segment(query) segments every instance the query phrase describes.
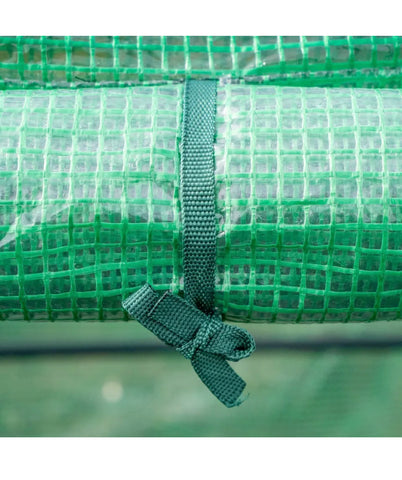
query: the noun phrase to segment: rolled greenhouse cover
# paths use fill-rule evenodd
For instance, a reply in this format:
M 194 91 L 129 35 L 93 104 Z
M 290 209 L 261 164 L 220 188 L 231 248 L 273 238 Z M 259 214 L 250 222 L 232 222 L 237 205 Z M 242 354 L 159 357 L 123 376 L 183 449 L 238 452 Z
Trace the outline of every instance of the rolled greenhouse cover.
M 182 81 L 186 79 L 232 79 L 244 83 L 260 83 L 293 86 L 312 86 L 390 88 L 402 88 L 402 36 L 113 36 L 43 36 L 39 37 L 19 36 L 15 37 L 0 37 L 0 89 L 119 86 L 139 85 Z
M 399 89 L 327 89 L 219 83 L 217 91 L 215 158 L 217 265 L 215 287 L 216 304 L 227 320 L 258 322 L 314 322 L 394 320 L 402 318 L 402 95 Z M 0 318 L 15 320 L 114 320 L 127 318 L 120 301 L 148 282 L 157 290 L 179 293 L 183 288 L 179 147 L 181 136 L 184 84 L 117 88 L 16 90 L 0 91 Z

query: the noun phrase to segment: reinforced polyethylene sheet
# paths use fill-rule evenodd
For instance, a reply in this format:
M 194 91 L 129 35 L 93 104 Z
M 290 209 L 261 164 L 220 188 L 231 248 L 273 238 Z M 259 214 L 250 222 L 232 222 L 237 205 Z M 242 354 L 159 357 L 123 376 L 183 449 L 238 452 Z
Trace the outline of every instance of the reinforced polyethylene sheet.
M 402 318 L 402 97 L 399 89 L 327 89 L 235 84 L 223 81 L 218 88 L 216 149 L 217 249 L 216 300 L 226 319 L 244 321 L 295 322 L 367 321 Z M 179 183 L 179 148 L 181 132 L 183 83 L 159 86 L 39 90 L 8 90 L 0 92 L 0 314 L 2 319 L 63 320 L 103 320 L 124 318 L 120 300 L 148 281 L 157 289 L 178 291 L 183 288 Z
M 218 90 L 216 159 L 217 209 L 219 224 L 218 247 L 218 300 L 227 317 L 254 321 L 295 322 L 365 321 L 401 318 L 402 290 L 402 98 L 401 90 L 294 88 L 226 85 Z
M 0 37 L 0 88 L 43 88 L 116 86 L 120 87 L 136 84 L 150 84 L 182 81 L 187 78 L 207 78 L 219 79 L 223 77 L 246 83 L 280 84 L 294 86 L 366 87 L 375 88 L 401 88 L 402 37 L 398 36 L 187 36 L 95 36 L 64 36 L 20 37 Z

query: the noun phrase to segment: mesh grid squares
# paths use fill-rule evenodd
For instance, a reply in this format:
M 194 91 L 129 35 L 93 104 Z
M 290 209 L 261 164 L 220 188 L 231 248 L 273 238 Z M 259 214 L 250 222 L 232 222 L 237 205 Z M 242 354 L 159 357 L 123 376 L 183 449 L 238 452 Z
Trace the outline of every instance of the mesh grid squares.
M 210 78 L 229 77 L 254 82 L 300 85 L 375 87 L 401 87 L 402 42 L 399 36 L 372 37 L 344 36 L 319 36 L 193 37 L 140 37 L 68 37 L 43 36 L 39 37 L 0 37 L 0 88 L 103 86 L 125 86 L 131 84 L 175 81 L 187 78 Z
M 11 88 L 0 93 L 0 319 L 99 320 L 122 319 L 121 299 L 146 282 L 177 293 L 182 288 L 178 148 L 181 130 L 183 85 L 175 81 L 190 77 L 223 77 L 218 92 L 216 159 L 218 242 L 216 288 L 218 304 L 228 320 L 275 322 L 312 322 L 365 321 L 401 318 L 402 296 L 401 90 L 311 88 L 315 85 L 400 86 L 400 37 L 135 37 L 37 37 L 3 38 L 0 47 L 0 88 Z M 303 88 L 243 84 L 253 82 L 311 86 Z M 170 83 L 166 86 L 127 86 L 146 82 Z M 281 61 L 269 61 L 264 52 L 277 52 Z M 70 89 L 35 90 L 30 87 L 62 87 Z M 292 63 L 289 52 L 300 47 L 302 54 L 296 54 Z M 184 52 L 185 68 L 174 55 Z M 238 78 L 239 85 L 228 81 L 226 75 Z M 203 54 L 195 68 L 195 53 Z M 50 65 L 58 65 L 52 78 Z M 114 84 L 122 88 L 103 88 Z M 97 88 L 73 89 L 82 86 Z
M 178 255 L 178 170 L 177 145 L 181 114 L 182 85 L 160 87 L 116 89 L 0 92 L 0 146 L 2 158 L 0 169 L 0 219 L 0 289 L 1 319 L 97 319 L 122 318 L 121 299 L 128 289 L 150 281 L 162 288 L 169 288 L 180 277 Z
M 218 128 L 216 153 L 217 209 L 219 221 L 217 268 L 217 300 L 228 319 L 245 321 L 296 322 L 366 321 L 401 318 L 402 296 L 402 191 L 401 186 L 402 164 L 402 95 L 398 90 L 293 88 L 225 85 L 218 90 L 217 124 Z

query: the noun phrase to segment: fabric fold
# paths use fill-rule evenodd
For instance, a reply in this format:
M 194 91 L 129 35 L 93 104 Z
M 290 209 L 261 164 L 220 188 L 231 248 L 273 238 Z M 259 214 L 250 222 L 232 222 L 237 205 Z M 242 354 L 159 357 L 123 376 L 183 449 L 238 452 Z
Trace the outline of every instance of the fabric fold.
M 217 313 L 208 315 L 199 310 L 189 303 L 185 299 L 167 292 L 161 295 L 147 284 L 123 302 L 123 308 L 133 317 L 165 343 L 176 348 L 186 358 L 190 359 L 194 369 L 202 381 L 217 398 L 228 407 L 232 407 L 241 403 L 240 398 L 246 384 L 235 372 L 227 362 L 228 360 L 235 361 L 248 357 L 255 349 L 255 341 L 247 331 L 236 326 L 225 324 Z

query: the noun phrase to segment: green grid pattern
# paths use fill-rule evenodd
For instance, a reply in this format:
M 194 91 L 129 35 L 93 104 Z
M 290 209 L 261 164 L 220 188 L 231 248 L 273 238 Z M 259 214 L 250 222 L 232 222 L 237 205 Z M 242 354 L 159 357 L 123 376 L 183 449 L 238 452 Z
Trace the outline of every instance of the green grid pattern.
M 228 77 L 245 81 L 305 86 L 383 87 L 402 88 L 402 36 L 379 37 L 335 36 L 296 36 L 216 37 L 210 36 L 162 37 L 57 37 L 53 36 L 31 37 L 15 37 L 0 37 L 0 88 L 67 87 L 126 86 L 130 84 L 181 81 L 187 78 L 213 78 Z
M 402 163 L 402 98 L 400 90 L 293 88 L 238 85 L 218 86 L 217 135 L 215 148 L 218 233 L 216 297 L 226 319 L 259 322 L 305 322 L 365 321 L 402 318 Z M 181 133 L 183 84 L 153 87 L 6 91 L 0 92 L 0 318 L 18 320 L 104 320 L 122 318 L 121 300 L 147 281 L 160 290 L 172 289 L 175 294 L 182 289 L 178 147 Z
M 135 287 L 149 281 L 163 290 L 177 284 L 181 275 L 179 262 L 178 151 L 183 85 L 119 89 L 53 90 L 46 91 L 34 90 L 0 92 L 0 288 L 0 319 L 61 320 L 65 319 L 86 320 L 122 319 L 121 299 Z
M 226 85 L 218 89 L 216 161 L 217 169 L 217 210 L 219 221 L 217 268 L 217 300 L 227 319 L 244 321 L 299 322 L 367 321 L 402 318 L 402 95 L 400 90 L 292 88 Z

